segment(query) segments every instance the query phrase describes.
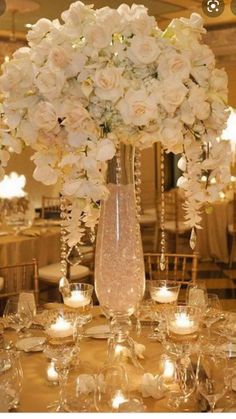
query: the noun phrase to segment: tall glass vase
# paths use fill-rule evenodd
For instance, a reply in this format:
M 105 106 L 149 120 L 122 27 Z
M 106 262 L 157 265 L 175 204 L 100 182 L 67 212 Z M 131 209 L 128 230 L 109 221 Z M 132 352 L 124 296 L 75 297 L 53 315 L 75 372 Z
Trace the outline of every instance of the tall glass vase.
M 129 335 L 131 326 L 130 317 L 135 311 L 144 294 L 145 288 L 145 275 L 142 244 L 139 225 L 136 214 L 136 208 L 134 178 L 134 146 L 121 144 L 119 152 L 108 164 L 107 183 L 109 191 L 108 199 L 102 203 L 101 213 L 98 228 L 95 263 L 95 291 L 102 309 L 111 322 L 111 336 L 108 347 L 108 360 L 112 362 L 121 356 L 128 349 L 134 364 L 138 364 L 135 354 L 133 341 Z

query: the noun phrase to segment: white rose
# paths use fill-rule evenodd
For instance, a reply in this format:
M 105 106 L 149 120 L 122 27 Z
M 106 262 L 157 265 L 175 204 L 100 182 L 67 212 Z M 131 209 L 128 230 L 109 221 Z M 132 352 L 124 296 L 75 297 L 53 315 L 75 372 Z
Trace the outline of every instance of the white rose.
M 182 103 L 188 91 L 188 90 L 184 85 L 183 83 L 177 80 L 173 77 L 165 80 L 160 84 L 160 91 L 156 93 L 159 97 L 159 102 L 168 113 L 174 113 L 176 110 Z
M 158 75 L 159 79 L 165 79 L 174 76 L 182 81 L 186 81 L 189 77 L 191 66 L 190 61 L 187 57 L 182 54 L 172 51 L 168 51 L 168 54 L 167 52 L 160 55 L 158 62 L 158 69 L 157 67 Z
M 212 128 L 215 130 L 223 131 L 221 130 L 224 129 L 229 116 L 229 114 L 224 105 L 218 102 L 213 102 L 211 105 L 211 113 L 209 118 L 206 122 L 206 126 Z
M 18 127 L 22 118 L 22 112 L 13 110 L 13 109 L 6 107 L 5 106 L 4 111 L 7 124 L 10 129 L 14 129 Z
M 197 118 L 201 120 L 204 120 L 208 118 L 210 114 L 210 105 L 206 100 L 206 93 L 204 89 L 196 85 L 195 85 L 191 87 L 188 102 L 192 110 L 192 112 L 196 117 Z
M 42 40 L 51 29 L 53 27 L 53 23 L 48 19 L 44 18 L 40 19 L 39 19 L 36 24 L 33 25 L 31 29 L 28 33 L 26 37 L 28 41 L 30 46 L 37 44 Z
M 188 101 L 189 100 L 184 100 L 180 108 L 180 115 L 181 121 L 188 125 L 193 125 L 195 121 L 195 117 L 193 113 L 190 105 Z
M 31 88 L 33 83 L 34 71 L 32 64 L 30 60 L 26 58 L 22 58 L 20 59 L 13 59 L 3 65 L 4 73 L 0 78 L 0 89 L 4 92 L 13 92 L 19 94 L 21 90 L 25 90 Z
M 88 44 L 92 46 L 93 48 L 100 49 L 105 48 L 109 46 L 112 40 L 111 35 L 108 30 L 104 27 L 94 23 L 93 24 L 86 27 L 84 31 L 84 35 Z
M 48 38 L 44 38 L 40 43 L 35 46 L 31 47 L 31 59 L 34 64 L 38 67 L 42 67 L 44 65 L 48 58 L 48 56 L 52 47 L 51 41 Z
M 65 82 L 65 77 L 62 71 L 52 71 L 48 68 L 47 67 L 42 69 L 42 70 L 37 77 L 35 81 L 35 83 L 39 90 L 41 94 L 43 94 L 49 100 L 57 98 L 60 95 Z
M 34 144 L 36 142 L 38 135 L 38 129 L 34 126 L 27 120 L 25 120 L 23 119 L 20 124 L 17 130 L 17 136 L 19 137 L 28 145 Z
M 111 34 L 115 33 L 119 33 L 123 30 L 123 26 L 121 22 L 121 17 L 117 10 L 111 8 L 106 6 L 95 11 L 97 20 L 99 25 L 106 28 L 106 31 L 110 33 Z
M 130 46 L 127 51 L 127 54 L 130 59 L 134 62 L 140 64 L 150 64 L 154 62 L 157 58 L 159 55 L 161 51 L 157 43 L 156 39 L 150 36 L 139 36 L 137 35 L 132 38 L 130 42 Z
M 110 140 L 106 138 L 107 139 L 102 139 L 102 140 L 98 142 L 97 146 L 96 155 L 96 159 L 99 161 L 106 161 L 111 159 L 114 157 L 116 150 L 115 146 L 114 145 Z
M 117 107 L 120 112 L 125 124 L 131 124 L 135 125 L 140 126 L 148 124 L 151 120 L 156 118 L 157 108 L 155 99 L 152 95 L 148 96 L 146 91 L 141 89 L 136 91 L 130 90 L 126 93 L 125 97 L 119 101 Z
M 100 69 L 95 72 L 94 80 L 96 88 L 95 93 L 100 99 L 105 100 L 117 101 L 121 97 L 123 93 L 122 82 L 122 69 L 117 68 L 113 67 L 107 67 L 109 68 Z
M 29 116 L 31 121 L 37 128 L 47 130 L 52 130 L 58 126 L 58 117 L 56 111 L 54 107 L 51 103 L 42 101 L 42 102 L 38 103 L 35 108 L 31 111 L 29 111 Z
M 42 166 L 36 167 L 33 173 L 33 175 L 34 179 L 41 182 L 46 185 L 51 185 L 56 184 L 58 179 L 58 175 L 57 171 L 52 168 L 48 165 L 44 164 L 46 165 Z
M 25 59 L 29 58 L 31 51 L 32 50 L 28 47 L 22 47 L 20 48 L 14 52 L 12 56 L 13 56 L 14 59 L 18 59 L 27 58 Z
M 78 132 L 68 132 L 68 144 L 72 147 L 78 148 L 83 147 L 84 147 L 87 145 L 88 135 L 84 133 Z
M 225 103 L 227 102 L 228 94 L 228 76 L 225 70 L 221 69 L 214 69 L 212 73 L 211 72 L 210 83 L 210 88 L 211 90 L 210 95 L 213 99 L 214 98 L 218 97 L 220 99 Z
M 154 17 L 153 16 L 149 16 L 145 13 L 142 13 L 141 15 L 131 22 L 131 28 L 132 32 L 136 35 L 144 36 L 145 35 L 149 35 L 156 27 L 156 21 Z
M 183 126 L 179 119 L 180 118 L 166 118 L 163 122 L 163 124 L 161 128 L 161 140 L 163 141 L 164 147 L 169 151 L 167 152 L 172 152 L 176 154 L 183 152 Z
M 76 1 L 70 5 L 69 9 L 63 12 L 61 16 L 63 21 L 68 24 L 79 27 L 86 20 L 92 19 L 94 15 L 94 10 L 89 6 L 85 6 L 84 3 L 80 2 L 81 1 Z
M 53 48 L 52 48 L 49 55 L 49 64 L 53 66 L 51 67 L 56 67 L 64 69 L 66 67 L 70 64 L 72 60 L 73 50 L 72 51 L 68 48 L 66 48 L 62 46 L 57 46 Z
M 82 105 L 78 104 L 74 106 L 73 107 L 73 108 L 65 113 L 65 119 L 63 120 L 63 124 L 69 132 L 72 131 L 76 131 L 79 133 L 82 131 L 93 137 L 96 135 L 96 126 L 94 122 L 91 118 L 89 113 L 88 112 Z

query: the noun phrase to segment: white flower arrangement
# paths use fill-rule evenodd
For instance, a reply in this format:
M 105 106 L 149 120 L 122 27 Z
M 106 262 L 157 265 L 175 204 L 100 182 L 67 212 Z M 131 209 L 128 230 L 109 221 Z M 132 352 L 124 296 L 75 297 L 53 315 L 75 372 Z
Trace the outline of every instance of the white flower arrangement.
M 144 6 L 123 4 L 116 9 L 106 7 L 96 10 L 77 0 L 61 16 L 63 23 L 56 20 L 41 19 L 33 25 L 27 36 L 29 46 L 17 50 L 10 61 L 3 64 L 0 80 L 0 89 L 3 94 L 3 108 L 6 130 L 1 129 L 0 152 L 0 175 L 3 176 L 5 167 L 10 156 L 8 149 L 19 153 L 24 145 L 31 146 L 35 152 L 32 158 L 35 164 L 34 178 L 48 185 L 54 184 L 61 178 L 63 194 L 72 201 L 70 214 L 66 224 L 68 245 L 72 246 L 81 242 L 84 231 L 78 223 L 79 219 L 93 229 L 99 217 L 99 201 L 106 198 L 105 170 L 106 162 L 114 156 L 118 141 L 129 142 L 142 149 L 160 140 L 166 151 L 182 155 L 178 166 L 184 173 L 178 182 L 186 192 L 186 222 L 191 228 L 200 227 L 200 209 L 204 202 L 213 200 L 229 180 L 230 148 L 228 142 L 218 140 L 227 120 L 227 76 L 224 70 L 215 69 L 215 57 L 211 50 L 203 44 L 201 38 L 205 31 L 202 18 L 194 12 L 190 18 L 174 19 L 163 33 L 159 28 L 154 18 L 150 16 Z M 201 178 L 204 173 L 209 181 L 203 190 Z M 212 176 L 218 181 L 213 187 L 210 182 Z M 101 128 L 105 135 L 101 137 Z

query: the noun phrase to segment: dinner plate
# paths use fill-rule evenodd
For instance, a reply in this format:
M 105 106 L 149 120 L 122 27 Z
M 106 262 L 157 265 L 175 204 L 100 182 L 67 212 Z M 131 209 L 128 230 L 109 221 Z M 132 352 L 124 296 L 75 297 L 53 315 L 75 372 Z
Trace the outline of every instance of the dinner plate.
M 43 345 L 46 339 L 45 337 L 30 337 L 28 338 L 24 338 L 17 341 L 16 346 L 17 349 L 27 352 L 38 352 L 43 350 Z
M 104 339 L 108 338 L 110 331 L 110 329 L 108 325 L 106 324 L 102 324 L 104 325 L 100 325 L 88 328 L 85 332 L 85 336 L 97 339 Z

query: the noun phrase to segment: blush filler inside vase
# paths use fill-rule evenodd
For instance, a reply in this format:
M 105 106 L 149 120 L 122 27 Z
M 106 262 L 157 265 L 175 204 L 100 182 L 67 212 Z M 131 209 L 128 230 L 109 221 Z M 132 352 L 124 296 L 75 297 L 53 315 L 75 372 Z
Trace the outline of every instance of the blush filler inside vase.
M 98 228 L 96 247 L 95 268 L 95 291 L 101 307 L 108 318 L 110 318 L 111 336 L 108 347 L 108 357 L 110 361 L 115 360 L 122 355 L 122 348 L 129 349 L 134 364 L 138 364 L 135 354 L 133 341 L 129 335 L 131 324 L 130 317 L 135 311 L 144 294 L 145 288 L 145 275 L 143 254 L 141 237 L 139 224 L 137 219 L 134 180 L 134 148 L 130 145 L 121 144 L 119 152 L 108 165 L 107 181 L 109 192 L 107 200 L 102 203 L 101 213 Z

